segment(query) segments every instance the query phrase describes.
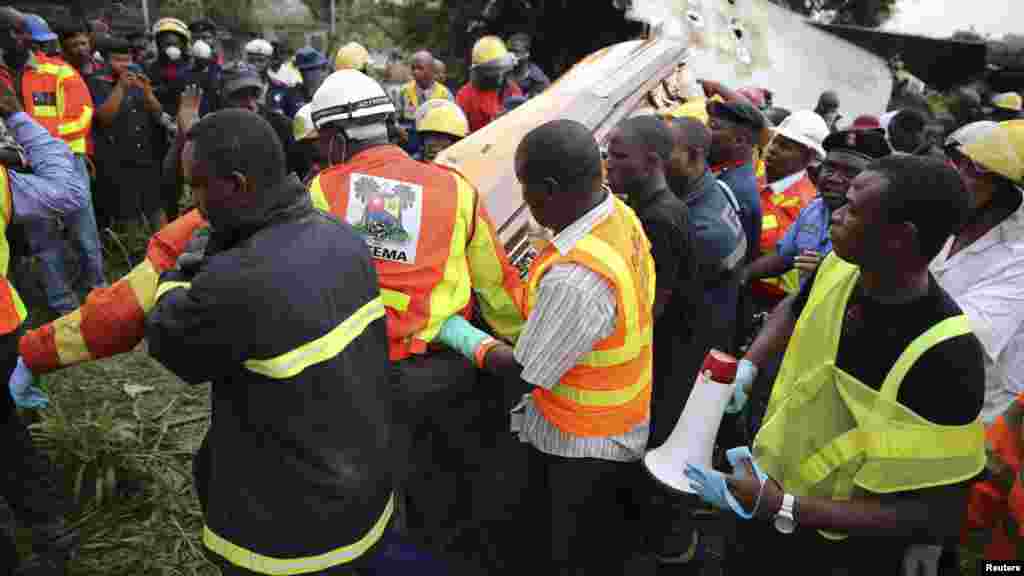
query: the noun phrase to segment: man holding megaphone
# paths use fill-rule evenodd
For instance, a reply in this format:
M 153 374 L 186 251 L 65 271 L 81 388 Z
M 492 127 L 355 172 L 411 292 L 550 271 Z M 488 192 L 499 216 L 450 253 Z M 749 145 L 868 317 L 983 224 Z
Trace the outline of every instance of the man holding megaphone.
M 686 464 L 686 476 L 703 499 L 742 517 L 770 521 L 775 531 L 758 522 L 741 525 L 741 548 L 751 561 L 769 558 L 804 558 L 831 574 L 902 573 L 937 573 L 940 543 L 957 536 L 965 509 L 968 482 L 982 471 L 986 461 L 983 430 L 978 417 L 985 391 L 981 348 L 962 311 L 928 272 L 928 264 L 968 213 L 968 196 L 956 172 L 938 160 L 900 155 L 875 160 L 851 182 L 846 204 L 832 213 L 830 236 L 834 248 L 799 292 L 779 305 L 744 359 L 753 367 L 785 349 L 785 356 L 771 394 L 766 415 L 751 449 L 735 448 L 727 454 L 735 469 L 731 477 L 695 464 Z M 753 377 L 738 374 L 734 399 L 741 405 Z

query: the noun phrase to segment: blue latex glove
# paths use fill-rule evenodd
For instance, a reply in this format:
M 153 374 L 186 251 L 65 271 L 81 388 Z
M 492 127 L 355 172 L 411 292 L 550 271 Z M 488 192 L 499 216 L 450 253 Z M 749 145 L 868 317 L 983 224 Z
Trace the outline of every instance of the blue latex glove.
M 480 344 L 492 337 L 475 327 L 460 315 L 453 315 L 444 323 L 438 336 L 439 341 L 458 351 L 470 360 L 475 362 L 475 353 Z
M 19 408 L 42 409 L 48 407 L 49 401 L 47 393 L 35 385 L 35 379 L 33 374 L 24 363 L 23 359 L 19 356 L 16 366 L 9 380 L 9 390 L 15 403 Z
M 710 470 L 698 465 L 688 463 L 684 472 L 691 485 L 702 499 L 720 509 L 729 509 L 742 518 L 751 519 L 757 512 L 759 502 L 752 511 L 747 512 L 729 491 L 725 475 L 715 470 Z M 746 477 L 746 470 L 738 463 L 744 458 L 754 461 L 748 447 L 738 447 L 727 451 L 727 458 L 739 477 Z M 754 463 L 753 467 L 762 486 L 768 477 Z
M 725 413 L 734 414 L 741 412 L 747 403 L 748 397 L 745 388 L 752 385 L 758 373 L 758 369 L 753 363 L 746 359 L 741 359 L 738 364 L 736 376 L 734 380 L 733 394 L 725 408 Z

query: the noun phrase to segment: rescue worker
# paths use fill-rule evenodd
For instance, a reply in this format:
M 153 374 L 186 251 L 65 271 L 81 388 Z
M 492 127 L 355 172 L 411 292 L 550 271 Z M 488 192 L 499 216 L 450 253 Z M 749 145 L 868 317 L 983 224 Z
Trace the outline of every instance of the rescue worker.
M 284 111 L 286 115 L 293 118 L 300 108 L 312 100 L 313 95 L 322 83 L 324 78 L 329 74 L 327 59 L 317 50 L 309 46 L 298 49 L 293 59 L 293 67 L 298 70 L 301 77 L 302 83 L 292 88 L 293 96 L 288 106 L 295 108 Z
M 842 116 L 839 112 L 840 102 L 838 95 L 835 91 L 827 90 L 820 95 L 816 106 L 814 112 L 823 118 L 831 131 L 838 131 L 838 123 Z
M 396 421 L 407 425 L 395 433 L 398 458 L 412 467 L 399 472 L 399 488 L 407 493 L 405 516 L 410 534 L 422 544 L 444 545 L 466 514 L 463 508 L 471 492 L 465 466 L 473 456 L 473 436 L 466 433 L 477 411 L 464 403 L 472 400 L 473 366 L 454 352 L 434 344 L 442 324 L 452 314 L 467 314 L 474 299 L 479 306 L 482 318 L 503 337 L 514 339 L 521 328 L 522 317 L 516 303 L 520 282 L 517 270 L 510 264 L 482 202 L 472 185 L 455 171 L 417 162 L 388 142 L 386 121 L 396 110 L 380 84 L 355 70 L 342 70 L 329 76 L 313 98 L 312 114 L 329 167 L 314 178 L 309 187 L 315 205 L 349 222 L 367 240 L 378 271 L 383 303 L 387 309 L 390 352 L 398 401 Z
M 425 101 L 419 108 L 416 115 L 416 130 L 423 142 L 422 151 L 422 160 L 426 162 L 432 162 L 439 153 L 464 137 L 468 134 L 468 121 L 460 108 L 453 101 L 442 99 Z
M 268 40 L 257 38 L 246 43 L 244 50 L 244 62 L 258 73 L 262 83 L 262 89 L 258 102 L 265 105 L 272 110 L 288 116 L 287 112 L 291 107 L 295 97 L 289 85 L 275 78 L 271 78 L 270 71 L 271 59 L 274 53 L 273 47 Z
M 150 49 L 150 41 L 145 30 L 141 29 L 136 29 L 129 31 L 124 38 L 133 44 L 133 63 L 140 66 L 145 66 L 147 59 L 147 53 Z
M 399 97 L 396 106 L 398 113 L 397 123 L 399 136 L 403 149 L 410 155 L 415 157 L 422 153 L 422 141 L 415 130 L 417 111 L 424 102 L 435 99 L 454 100 L 451 94 L 445 85 L 435 80 L 434 65 L 434 57 L 429 51 L 423 50 L 412 55 L 411 66 L 413 79 L 402 86 L 399 92 Z
M 754 279 L 753 292 L 759 308 L 771 310 L 786 294 L 795 294 L 799 288 L 799 274 L 794 270 L 775 277 L 749 276 L 749 270 L 753 269 L 761 274 L 768 265 L 759 263 L 766 259 L 773 259 L 771 270 L 780 269 L 782 265 L 776 252 L 776 246 L 803 209 L 817 197 L 817 191 L 807 172 L 808 167 L 825 159 L 826 153 L 822 144 L 830 132 L 823 119 L 811 110 L 796 111 L 772 131 L 774 135 L 765 154 L 766 170 L 768 185 L 761 190 L 760 199 L 763 214 L 760 241 L 760 258 L 748 266 L 744 284 Z
M 533 390 L 525 400 L 520 439 L 531 444 L 528 476 L 537 544 L 531 548 L 541 574 L 627 574 L 626 564 L 643 532 L 626 521 L 637 479 L 633 476 L 647 444 L 651 393 L 652 345 L 652 310 L 655 299 L 655 269 L 648 242 L 636 213 L 603 186 L 601 152 L 588 127 L 570 120 L 554 120 L 530 131 L 519 144 L 515 156 L 516 177 L 523 186 L 523 197 L 537 223 L 556 234 L 531 265 L 521 309 L 528 320 L 515 346 L 500 341 L 456 315 L 445 322 L 440 339 L 474 361 L 479 367 Z
M 829 231 L 836 212 L 846 204 L 851 183 L 872 161 L 888 156 L 892 152 L 881 129 L 869 130 L 847 130 L 831 133 L 822 143 L 827 155 L 820 168 L 818 186 L 819 196 L 804 209 L 776 245 L 774 254 L 756 261 L 746 269 L 745 277 L 750 279 L 781 274 L 793 269 L 797 270 L 803 284 L 815 271 L 833 247 Z M 763 360 L 754 387 L 758 394 L 749 403 L 746 419 L 747 433 L 751 439 L 760 426 L 782 357 L 780 351 L 776 356 Z M 727 412 L 738 411 L 737 407 L 728 407 Z
M 365 74 L 368 73 L 369 53 L 362 45 L 356 42 L 351 42 L 339 48 L 335 57 L 335 71 L 349 69 L 356 70 Z
M 59 32 L 61 48 L 61 53 L 63 60 L 72 66 L 84 78 L 95 72 L 95 63 L 93 57 L 94 45 L 92 32 L 85 23 L 71 23 L 60 27 Z
M 764 562 L 765 558 L 814 558 L 821 570 L 834 574 L 895 574 L 906 564 L 937 563 L 939 544 L 958 534 L 965 506 L 968 482 L 985 467 L 984 432 L 979 417 L 984 391 L 983 351 L 963 312 L 928 272 L 928 263 L 938 254 L 949 235 L 958 230 L 968 211 L 969 196 L 955 170 L 932 158 L 895 155 L 872 162 L 851 184 L 845 206 L 833 214 L 831 233 L 834 249 L 797 295 L 782 302 L 743 359 L 748 367 L 737 372 L 734 391 L 749 386 L 757 365 L 782 348 L 786 356 L 772 392 L 765 420 L 750 449 L 741 448 L 728 451 L 735 472 L 729 476 L 688 463 L 685 474 L 702 499 L 758 522 L 741 523 L 742 562 Z M 919 574 L 917 565 L 903 573 Z
M 60 57 L 61 53 L 58 37 L 50 28 L 47 22 L 40 16 L 36 14 L 25 14 L 25 22 L 33 44 L 33 50 L 37 52 L 41 52 L 50 57 Z
M 384 308 L 367 248 L 351 227 L 315 210 L 300 182 L 286 171 L 284 150 L 270 125 L 255 113 L 235 108 L 206 116 L 189 131 L 182 165 L 201 213 L 209 219 L 211 231 L 193 240 L 193 246 L 172 270 L 163 273 L 145 327 L 149 355 L 189 384 L 212 381 L 212 424 L 194 461 L 194 479 L 204 518 L 203 543 L 207 552 L 226 576 L 261 574 L 355 574 L 380 548 L 394 511 L 391 397 Z
M 995 462 L 990 465 L 991 480 L 973 485 L 967 529 L 992 529 L 984 558 L 1005 560 L 1011 550 L 1015 560 L 1024 511 L 1024 497 L 1019 476 L 1021 452 L 1020 415 L 1020 392 L 1024 374 L 1024 312 L 1020 305 L 1024 292 L 1024 212 L 1024 119 L 994 125 L 988 121 L 971 124 L 953 133 L 947 141 L 947 152 L 971 194 L 971 214 L 965 226 L 947 242 L 930 267 L 938 283 L 949 292 L 966 314 L 985 351 L 985 401 L 981 414 L 993 452 Z
M 202 41 L 210 47 L 213 54 L 212 58 L 218 66 L 224 66 L 224 60 L 223 55 L 218 41 L 216 24 L 211 20 L 207 18 L 193 21 L 189 25 L 189 30 L 194 41 Z
M 24 24 L 24 16 L 13 8 L 3 7 L 0 11 L 0 34 L 3 38 L 3 60 L 12 72 L 25 111 L 54 136 L 64 140 L 75 155 L 76 177 L 68 181 L 66 185 L 82 189 L 88 204 L 81 209 L 64 215 L 63 220 L 79 259 L 80 274 L 69 274 L 80 278 L 87 289 L 106 285 L 101 246 L 89 188 L 88 140 L 94 112 L 93 103 L 87 87 L 81 76 L 66 62 L 31 51 Z M 54 220 L 40 220 L 26 223 L 24 230 L 31 252 L 40 259 L 47 302 L 51 310 L 59 315 L 73 311 L 78 306 L 78 298 L 69 282 L 64 243 L 57 224 Z
M 222 81 L 223 68 L 216 60 L 216 56 L 210 44 L 203 40 L 196 40 L 192 45 L 190 52 L 193 59 L 193 78 L 202 90 L 203 96 L 199 112 L 201 116 L 220 109 L 221 105 L 219 89 Z
M 16 520 L 32 530 L 32 556 L 19 568 L 19 559 L 13 532 L 0 534 L 0 574 L 62 576 L 78 537 L 65 521 L 64 515 L 71 512 L 69 498 L 58 489 L 61 484 L 47 457 L 34 446 L 29 433 L 15 407 L 38 409 L 46 406 L 46 397 L 33 383 L 26 369 L 18 370 L 17 344 L 27 312 L 17 292 L 7 278 L 10 259 L 8 226 L 15 221 L 48 220 L 77 211 L 86 205 L 85 188 L 66 184 L 77 177 L 74 158 L 66 144 L 52 135 L 23 109 L 8 70 L 4 67 L 0 82 L 0 240 L 0 375 L 8 381 L 10 393 L 4 393 L 0 448 L 5 460 L 5 471 L 0 477 L 0 496 L 13 512 Z M 9 55 L 15 42 L 28 42 L 25 29 L 7 22 L 0 38 L 0 46 Z M 0 18 L 8 18 L 13 15 L 6 9 L 0 13 Z
M 193 82 L 190 64 L 188 60 L 188 50 L 192 43 L 191 33 L 182 21 L 174 18 L 162 18 L 153 25 L 153 32 L 157 49 L 157 57 L 146 69 L 146 75 L 152 83 L 163 110 L 170 112 L 178 109 L 179 99 L 186 86 Z
M 478 130 L 491 122 L 504 111 L 504 101 L 510 96 L 522 96 L 522 91 L 510 75 L 516 58 L 510 53 L 501 39 L 495 36 L 485 36 L 475 43 L 472 52 L 472 62 L 470 70 L 470 80 L 458 91 L 456 102 L 464 111 L 469 121 L 471 133 Z
M 532 40 L 528 34 L 522 33 L 517 33 L 510 36 L 508 40 L 508 49 L 516 56 L 516 64 L 513 70 L 512 76 L 526 98 L 530 98 L 546 90 L 552 82 L 541 69 L 530 58 L 531 54 Z

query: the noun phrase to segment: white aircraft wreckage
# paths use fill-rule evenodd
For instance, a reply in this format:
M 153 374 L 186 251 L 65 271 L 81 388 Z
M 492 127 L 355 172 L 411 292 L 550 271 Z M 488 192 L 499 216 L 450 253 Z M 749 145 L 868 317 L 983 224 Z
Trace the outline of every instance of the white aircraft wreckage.
M 803 18 L 764 0 L 636 0 L 626 7 L 626 17 L 648 24 L 647 38 L 610 45 L 582 59 L 542 93 L 442 152 L 435 161 L 454 167 L 471 180 L 482 194 L 512 261 L 524 274 L 536 253 L 536 241 L 545 234 L 532 220 L 514 173 L 514 153 L 523 136 L 537 126 L 554 119 L 574 119 L 591 128 L 600 142 L 620 120 L 644 108 L 663 113 L 689 100 L 704 97 L 697 78 L 713 79 L 733 88 L 756 85 L 772 90 L 775 102 L 792 110 L 813 108 L 821 91 L 832 90 L 838 93 L 845 117 L 884 111 L 892 88 L 892 79 L 886 61 L 807 23 Z

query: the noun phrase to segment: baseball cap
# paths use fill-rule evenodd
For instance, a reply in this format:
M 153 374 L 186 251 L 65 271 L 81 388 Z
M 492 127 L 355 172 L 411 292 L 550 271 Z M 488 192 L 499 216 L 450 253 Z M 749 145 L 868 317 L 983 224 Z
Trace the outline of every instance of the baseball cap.
M 709 115 L 715 117 L 723 117 L 733 122 L 747 126 L 756 131 L 759 132 L 765 128 L 765 118 L 758 110 L 748 103 L 735 101 L 731 102 L 726 102 L 715 100 L 710 100 L 707 106 Z
M 838 131 L 830 134 L 823 142 L 823 147 L 826 152 L 841 151 L 853 153 L 872 160 L 882 158 L 891 154 L 892 150 L 887 140 L 885 132 L 881 127 L 876 129 L 850 129 Z
M 31 36 L 33 42 L 49 42 L 57 39 L 58 37 L 50 28 L 47 22 L 40 16 L 36 14 L 26 14 L 24 20 L 26 28 Z
M 225 67 L 222 74 L 222 85 L 224 94 L 230 94 L 244 88 L 254 87 L 263 88 L 263 82 L 259 73 L 256 69 L 244 63 L 239 62 Z

